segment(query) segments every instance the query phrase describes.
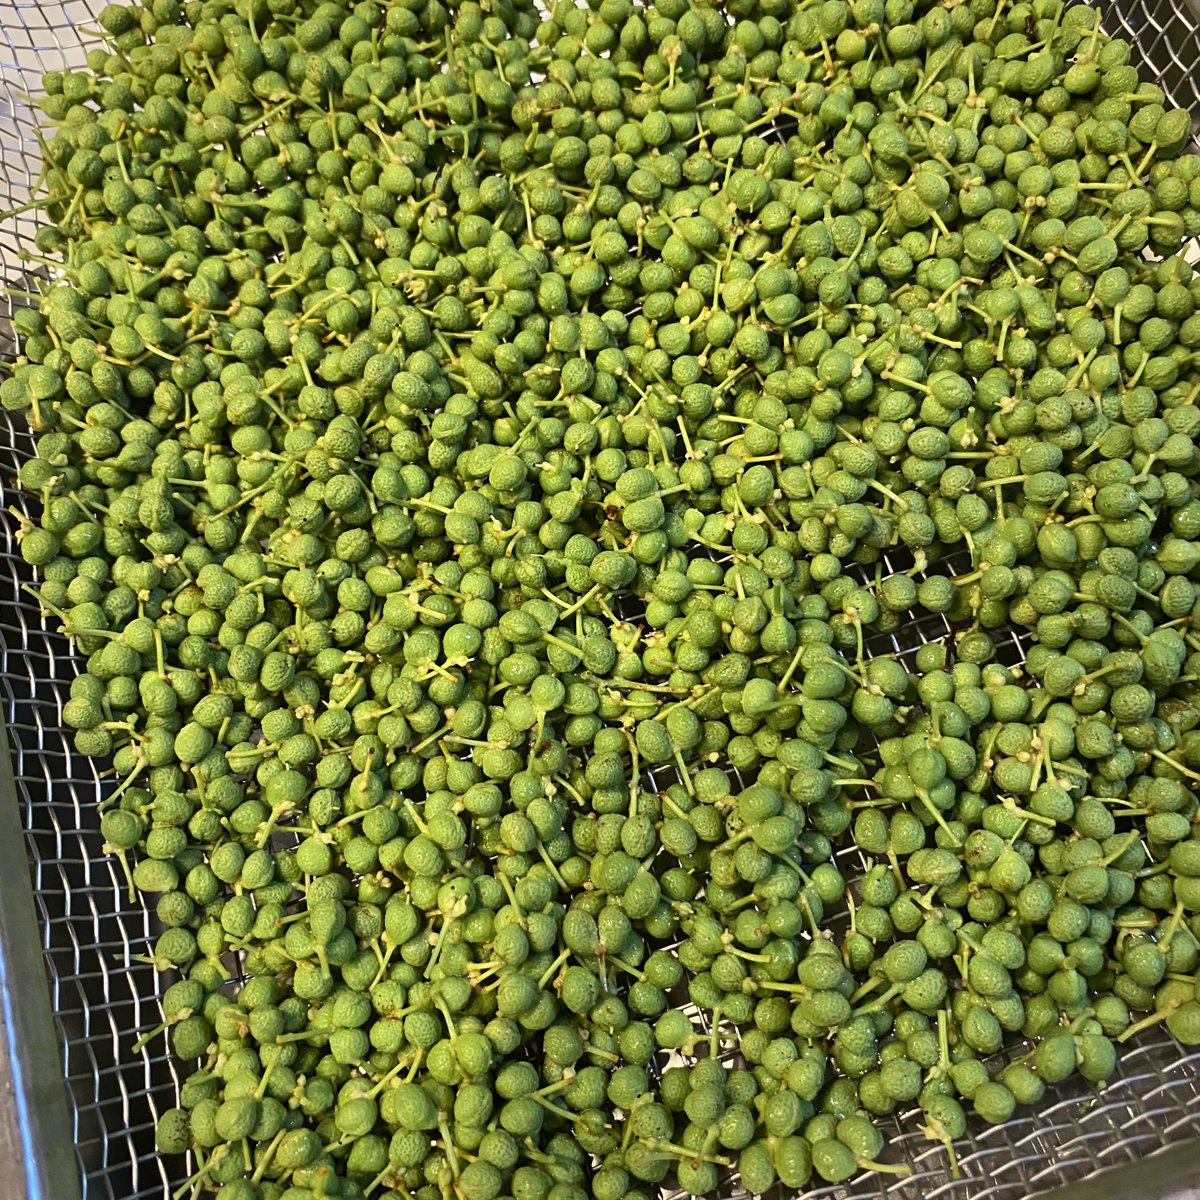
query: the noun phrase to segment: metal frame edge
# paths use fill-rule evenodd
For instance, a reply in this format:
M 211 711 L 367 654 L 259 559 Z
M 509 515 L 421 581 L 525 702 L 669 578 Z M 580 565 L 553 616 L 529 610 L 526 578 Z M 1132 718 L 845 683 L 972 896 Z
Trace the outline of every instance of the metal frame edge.
M 7 1175 L 0 1189 L 7 1200 L 73 1200 L 82 1195 L 68 1106 L 68 1091 L 53 1019 L 49 988 L 41 946 L 24 832 L 21 827 L 11 753 L 4 725 L 0 722 L 0 879 L 5 880 L 0 894 L 0 1161 Z

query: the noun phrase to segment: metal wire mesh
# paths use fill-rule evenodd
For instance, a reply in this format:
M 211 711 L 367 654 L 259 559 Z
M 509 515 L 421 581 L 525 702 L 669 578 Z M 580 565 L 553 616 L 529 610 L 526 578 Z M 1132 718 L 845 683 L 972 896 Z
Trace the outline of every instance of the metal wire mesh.
M 161 988 L 151 967 L 130 962 L 130 955 L 147 952 L 151 914 L 130 904 L 113 862 L 103 853 L 95 805 L 102 785 L 92 764 L 74 754 L 61 726 L 61 705 L 75 667 L 64 640 L 45 631 L 35 606 L 19 591 L 26 574 L 22 561 L 6 549 L 0 558 L 0 691 L 27 844 L 51 997 L 72 1102 L 74 1141 L 89 1200 L 123 1200 L 164 1195 L 168 1177 L 153 1151 L 153 1127 L 159 1105 L 169 1104 L 175 1084 L 172 1068 L 161 1052 L 132 1055 L 133 1031 L 159 1019 L 156 997 Z M 0 433 L 0 467 L 8 483 L 29 440 L 6 423 Z M 6 510 L 4 543 L 9 546 L 16 521 Z
M 179 1079 L 160 1041 L 134 1054 L 135 1031 L 156 1023 L 162 983 L 151 966 L 133 960 L 147 950 L 153 933 L 153 914 L 128 899 L 120 871 L 102 851 L 96 803 L 106 786 L 94 763 L 75 754 L 61 724 L 61 708 L 76 667 L 65 640 L 47 630 L 35 602 L 22 589 L 31 574 L 11 547 L 26 500 L 12 484 L 18 465 L 33 444 L 22 423 L 2 414 L 0 426 L 0 711 L 6 721 L 57 1032 L 70 1093 L 74 1138 L 86 1200 L 134 1200 L 169 1196 L 180 1159 L 165 1163 L 153 1152 L 153 1126 L 159 1112 L 174 1103 Z M 864 1175 L 847 1184 L 811 1189 L 806 1196 L 846 1200 L 887 1197 L 935 1200 L 1016 1200 L 1142 1157 L 1200 1132 L 1200 1051 L 1187 1054 L 1164 1032 L 1151 1030 L 1124 1050 L 1117 1075 L 1101 1093 L 1076 1080 L 1050 1093 L 1043 1107 L 994 1128 L 971 1127 L 959 1148 L 960 1174 L 952 1179 L 944 1150 L 923 1135 L 914 1111 L 893 1118 L 888 1159 L 910 1164 L 911 1176 Z M 34 3 L 0 0 L 0 206 L 6 209 L 26 201 L 39 171 L 38 116 L 27 97 L 38 90 L 41 71 L 80 65 L 85 51 L 81 33 L 100 6 L 98 0 Z M 1106 27 L 1131 41 L 1143 76 L 1157 80 L 1173 102 L 1200 114 L 1200 14 L 1186 7 L 1193 0 L 1122 0 L 1099 4 Z M 38 278 L 20 252 L 31 245 L 37 217 L 27 213 L 0 222 L 0 274 L 8 291 L 0 304 L 4 316 Z M 903 654 L 948 631 L 936 617 L 893 638 L 891 649 Z M 1011 663 L 1024 657 L 1014 634 L 1001 650 Z M 852 849 L 843 853 L 850 876 L 859 870 Z

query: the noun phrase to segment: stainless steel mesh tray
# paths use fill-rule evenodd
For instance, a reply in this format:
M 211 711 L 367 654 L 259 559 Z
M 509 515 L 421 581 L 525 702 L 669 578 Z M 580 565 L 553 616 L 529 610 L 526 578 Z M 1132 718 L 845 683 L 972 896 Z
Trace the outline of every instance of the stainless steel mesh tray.
M 135 1054 L 136 1031 L 158 1022 L 161 982 L 152 967 L 130 960 L 150 948 L 153 915 L 129 901 L 116 864 L 102 853 L 96 802 L 107 786 L 94 763 L 75 754 L 61 724 L 61 707 L 76 668 L 66 641 L 46 628 L 35 603 L 22 589 L 31 573 L 11 547 L 26 500 L 13 485 L 16 469 L 33 444 L 22 422 L 0 413 L 0 717 L 10 753 L 0 752 L 0 1114 L 0 1196 L 13 1200 L 145 1200 L 170 1197 L 184 1160 L 159 1160 L 152 1133 L 159 1111 L 174 1104 L 179 1079 L 159 1040 Z M 1200 1198 L 1200 1052 L 1185 1053 L 1166 1033 L 1150 1029 L 1122 1054 L 1118 1076 L 1099 1094 L 1077 1080 L 1049 1094 L 1040 1110 L 984 1130 L 973 1128 L 959 1148 L 960 1177 L 951 1179 L 944 1150 L 922 1136 L 911 1114 L 896 1117 L 891 1157 L 909 1162 L 914 1173 L 905 1178 L 865 1175 L 845 1185 L 813 1188 L 805 1196 L 845 1200 L 885 1197 L 933 1200 L 1014 1200 L 1063 1187 L 1062 1198 Z M 26 201 L 39 171 L 38 114 L 29 101 L 44 70 L 80 65 L 85 54 L 84 34 L 102 0 L 28 3 L 0 0 L 0 211 Z M 1131 41 L 1140 70 L 1200 119 L 1200 0 L 1107 0 L 1099 5 L 1107 29 Z M 20 255 L 32 242 L 37 218 L 29 213 L 0 222 L 0 282 L 11 291 L 29 290 L 38 277 Z M 946 632 L 936 625 L 909 630 L 902 652 Z M 21 299 L 0 299 L 0 319 Z M 1023 650 L 1014 637 L 1009 653 L 1018 660 Z M 63 1071 L 67 1082 L 65 1112 L 59 1078 Z M 0 354 L 12 350 L 0 334 Z

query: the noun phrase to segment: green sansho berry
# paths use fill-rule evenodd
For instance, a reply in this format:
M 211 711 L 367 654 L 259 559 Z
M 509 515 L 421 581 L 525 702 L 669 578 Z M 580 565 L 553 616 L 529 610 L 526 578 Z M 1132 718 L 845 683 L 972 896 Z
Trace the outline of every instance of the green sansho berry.
M 146 958 L 171 975 L 158 1028 L 191 1072 L 155 1128 L 162 1154 L 194 1153 L 193 1190 L 233 1200 L 312 1195 L 619 1200 L 664 1188 L 713 1197 L 731 1169 L 753 1195 L 905 1169 L 883 1131 L 899 1111 L 950 1152 L 969 1127 L 1003 1123 L 1075 1074 L 1101 1087 L 1143 1029 L 1200 1044 L 1199 654 L 1189 630 L 1200 594 L 1200 282 L 1185 248 L 1200 232 L 1200 158 L 1184 152 L 1191 127 L 1085 5 L 950 3 L 560 5 L 288 0 L 256 6 L 149 0 L 104 7 L 86 69 L 47 73 L 36 257 L 53 267 L 37 301 L 14 315 L 15 348 L 0 399 L 35 435 L 18 477 L 31 502 L 16 541 L 42 614 L 71 641 L 79 668 L 60 716 L 76 750 L 112 768 L 98 823 L 115 871 L 162 925 Z

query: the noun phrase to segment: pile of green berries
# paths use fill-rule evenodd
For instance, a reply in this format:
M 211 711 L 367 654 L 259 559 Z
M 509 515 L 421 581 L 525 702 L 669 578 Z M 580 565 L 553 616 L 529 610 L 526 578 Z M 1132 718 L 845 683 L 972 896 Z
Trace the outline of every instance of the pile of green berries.
M 102 833 L 162 927 L 151 960 L 174 979 L 161 1001 L 172 1050 L 193 1071 L 157 1132 L 163 1152 L 192 1154 L 191 1193 L 246 1200 L 652 1200 L 663 1186 L 714 1197 L 734 1172 L 752 1194 L 898 1167 L 875 1119 L 908 1112 L 950 1152 L 971 1119 L 999 1124 L 1075 1073 L 1099 1086 L 1115 1071 L 1120 1043 L 1159 1022 L 1184 1045 L 1200 1045 L 1200 280 L 1180 249 L 1200 232 L 1200 158 L 1184 152 L 1192 131 L 1085 6 L 988 0 L 559 0 L 545 17 L 530 0 L 149 0 L 104 8 L 86 70 L 47 74 L 39 259 L 55 280 L 15 320 L 21 353 L 0 385 L 0 404 L 29 418 L 38 447 L 19 472 L 36 512 L 19 539 L 41 607 L 74 643 L 82 665 L 62 714 L 80 753 L 109 761 L 119 781 L 102 802 Z M 951 633 L 904 656 L 889 651 L 932 619 Z

